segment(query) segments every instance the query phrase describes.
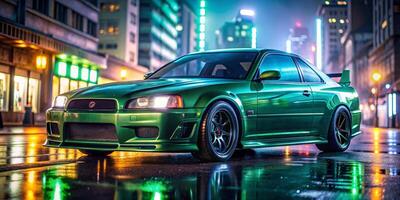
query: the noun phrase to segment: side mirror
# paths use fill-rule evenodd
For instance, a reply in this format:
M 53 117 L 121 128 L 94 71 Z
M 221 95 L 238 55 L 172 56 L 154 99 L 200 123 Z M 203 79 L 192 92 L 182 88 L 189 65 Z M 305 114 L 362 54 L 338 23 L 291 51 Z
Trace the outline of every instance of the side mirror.
M 144 74 L 144 79 L 146 79 L 150 77 L 154 72 L 149 72 Z
M 260 75 L 259 80 L 279 80 L 281 77 L 281 75 L 279 71 L 273 70 L 267 70 L 269 71 L 265 71 Z

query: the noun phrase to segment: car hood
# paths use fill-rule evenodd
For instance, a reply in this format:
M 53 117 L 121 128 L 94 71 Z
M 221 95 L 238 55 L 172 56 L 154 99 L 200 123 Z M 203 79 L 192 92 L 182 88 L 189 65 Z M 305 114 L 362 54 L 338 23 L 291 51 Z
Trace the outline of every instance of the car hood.
M 172 87 L 177 86 L 181 87 L 189 85 L 195 87 L 211 85 L 221 83 L 229 82 L 229 80 L 217 79 L 148 79 L 150 80 L 136 81 L 120 82 L 98 85 L 78 90 L 71 96 L 74 98 L 113 98 L 126 97 L 138 93 L 150 90 L 161 89 L 167 87 Z

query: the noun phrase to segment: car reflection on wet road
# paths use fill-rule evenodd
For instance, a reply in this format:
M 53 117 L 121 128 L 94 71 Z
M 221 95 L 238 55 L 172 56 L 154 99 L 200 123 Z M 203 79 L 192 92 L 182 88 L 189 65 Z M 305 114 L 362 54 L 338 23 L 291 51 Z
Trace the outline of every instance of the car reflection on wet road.
M 312 145 L 281 147 L 239 152 L 227 163 L 202 163 L 192 158 L 190 154 L 172 154 L 115 152 L 111 156 L 103 158 L 86 157 L 74 150 L 58 149 L 49 149 L 42 146 L 45 134 L 9 135 L 0 136 L 0 199 L 18 198 L 31 199 L 59 199 L 82 198 L 111 199 L 257 199 L 274 198 L 289 199 L 293 198 L 332 199 L 392 199 L 400 197 L 400 136 L 397 130 L 364 128 L 364 134 L 354 140 L 349 150 L 344 153 L 321 153 Z

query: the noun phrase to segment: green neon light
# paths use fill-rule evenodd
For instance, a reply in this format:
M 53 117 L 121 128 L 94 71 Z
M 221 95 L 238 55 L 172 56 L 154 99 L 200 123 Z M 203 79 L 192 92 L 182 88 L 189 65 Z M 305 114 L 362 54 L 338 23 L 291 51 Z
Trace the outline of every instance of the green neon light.
M 206 1 L 204 0 L 200 0 L 200 11 L 199 28 L 199 32 L 198 45 L 199 51 L 204 51 L 205 49 L 205 40 L 206 18 L 206 8 L 205 10 L 206 5 Z
M 200 2 L 200 7 L 203 8 L 207 5 L 206 4 L 204 0 L 203 0 L 201 1 Z
M 201 8 L 200 11 L 200 15 L 203 16 L 204 16 L 206 12 L 204 8 Z
M 58 62 L 58 67 L 57 74 L 61 76 L 66 76 L 67 74 L 67 63 L 63 62 Z
M 97 82 L 97 78 L 98 72 L 95 70 L 90 70 L 90 80 L 89 78 L 90 82 L 96 83 Z
M 201 16 L 200 18 L 200 22 L 201 24 L 205 24 L 206 19 L 205 16 Z
M 78 79 L 79 77 L 79 67 L 75 65 L 71 65 L 70 78 L 74 79 Z
M 81 79 L 84 81 L 88 81 L 89 77 L 89 69 L 87 68 L 81 68 Z

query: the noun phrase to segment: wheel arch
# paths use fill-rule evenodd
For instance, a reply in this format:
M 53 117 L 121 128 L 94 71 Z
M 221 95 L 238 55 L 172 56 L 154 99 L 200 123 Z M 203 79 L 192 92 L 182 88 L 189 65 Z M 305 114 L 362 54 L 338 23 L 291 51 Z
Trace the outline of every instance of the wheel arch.
M 348 111 L 350 122 L 351 125 L 352 123 L 352 118 L 351 111 L 348 105 L 345 104 L 347 103 L 342 102 L 338 104 L 333 108 L 331 113 L 329 117 L 329 123 L 327 127 L 325 127 L 324 134 L 324 135 L 327 139 L 327 135 L 332 122 L 332 120 L 336 112 L 340 107 L 344 107 Z
M 234 110 L 237 116 L 239 124 L 239 130 L 238 147 L 241 148 L 242 146 L 241 141 L 243 134 L 244 136 L 244 131 L 246 127 L 246 124 L 244 118 L 244 109 L 242 104 L 239 98 L 233 98 L 233 96 L 221 95 L 220 95 L 210 99 L 204 106 L 205 110 L 204 108 L 203 112 L 200 117 L 201 121 L 204 119 L 205 115 L 209 110 L 216 102 L 221 101 L 228 103 Z

